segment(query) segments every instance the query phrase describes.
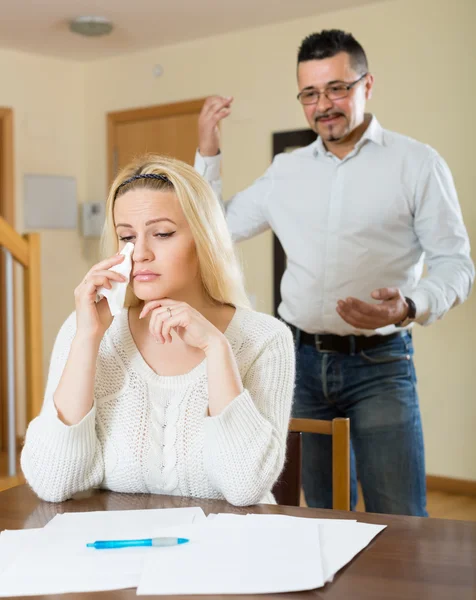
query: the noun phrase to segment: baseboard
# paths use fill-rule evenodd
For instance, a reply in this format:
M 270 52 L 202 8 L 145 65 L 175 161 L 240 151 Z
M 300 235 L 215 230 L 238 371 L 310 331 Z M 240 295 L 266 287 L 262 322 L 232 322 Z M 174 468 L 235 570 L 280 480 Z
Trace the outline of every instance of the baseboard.
M 439 491 L 470 496 L 476 496 L 476 481 L 474 480 L 459 479 L 432 475 L 427 475 L 426 480 L 428 490 L 435 491 Z

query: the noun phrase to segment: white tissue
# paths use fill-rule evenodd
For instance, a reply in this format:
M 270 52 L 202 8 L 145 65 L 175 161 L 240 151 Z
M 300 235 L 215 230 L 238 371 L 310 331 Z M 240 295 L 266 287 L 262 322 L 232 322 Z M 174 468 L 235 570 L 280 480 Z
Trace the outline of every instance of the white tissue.
M 132 267 L 132 253 L 134 249 L 134 245 L 132 242 L 128 242 L 120 253 L 125 256 L 124 260 L 119 264 L 112 267 L 109 270 L 122 274 L 127 278 L 124 282 L 111 281 L 112 287 L 113 288 L 109 289 L 102 287 L 98 288 L 97 293 L 97 303 L 101 298 L 105 297 L 109 305 L 112 316 L 118 315 L 124 307 L 124 303 L 128 284 Z

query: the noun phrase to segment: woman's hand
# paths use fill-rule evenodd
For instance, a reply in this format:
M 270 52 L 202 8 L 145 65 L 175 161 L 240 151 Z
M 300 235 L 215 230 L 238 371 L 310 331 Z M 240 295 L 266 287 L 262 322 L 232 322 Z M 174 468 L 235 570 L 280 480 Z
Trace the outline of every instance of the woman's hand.
M 104 297 L 96 304 L 96 299 L 97 289 L 101 287 L 111 289 L 112 285 L 111 281 L 123 282 L 128 281 L 124 276 L 108 269 L 121 263 L 124 259 L 124 255 L 119 254 L 100 262 L 92 267 L 83 280 L 76 288 L 74 293 L 75 298 L 77 325 L 77 334 L 101 339 L 113 320 L 107 301 Z
M 213 347 L 226 341 L 225 336 L 199 312 L 186 303 L 167 299 L 146 302 L 138 318 L 143 318 L 150 314 L 149 330 L 152 336 L 160 343 L 172 342 L 171 329 L 175 330 L 178 336 L 188 345 L 200 349 L 206 353 Z

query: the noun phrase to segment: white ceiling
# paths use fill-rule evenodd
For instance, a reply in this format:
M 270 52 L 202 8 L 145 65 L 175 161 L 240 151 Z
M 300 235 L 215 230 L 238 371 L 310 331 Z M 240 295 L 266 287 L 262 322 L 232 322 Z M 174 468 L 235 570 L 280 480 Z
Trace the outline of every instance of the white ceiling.
M 0 47 L 82 61 L 92 60 L 135 51 L 151 47 L 157 47 L 239 30 L 285 21 L 366 4 L 376 0 L 57 0 L 0 0 Z M 70 32 L 68 25 L 70 19 L 82 15 L 108 16 L 116 25 L 112 33 L 101 38 L 86 38 Z

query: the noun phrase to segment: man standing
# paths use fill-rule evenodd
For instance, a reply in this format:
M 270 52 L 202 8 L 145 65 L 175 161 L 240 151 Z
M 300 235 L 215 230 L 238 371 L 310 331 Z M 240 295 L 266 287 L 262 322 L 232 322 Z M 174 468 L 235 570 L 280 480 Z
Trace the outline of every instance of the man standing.
M 291 153 L 278 155 L 264 175 L 226 205 L 227 222 L 235 241 L 244 240 L 271 227 L 283 246 L 288 264 L 281 283 L 282 299 L 278 312 L 294 332 L 297 355 L 297 375 L 294 417 L 328 419 L 344 416 L 351 419 L 352 461 L 352 509 L 356 502 L 356 469 L 361 483 L 367 511 L 422 516 L 427 515 L 423 438 L 414 367 L 411 330 L 414 323 L 429 325 L 468 297 L 474 277 L 469 244 L 450 170 L 443 159 L 429 146 L 382 128 L 375 117 L 364 112 L 374 84 L 363 48 L 351 34 L 334 29 L 305 37 L 298 52 L 298 97 L 310 126 L 319 136 L 315 143 Z M 305 434 L 303 444 L 303 485 L 308 506 L 332 508 L 331 443 L 329 436 Z M 232 98 L 212 97 L 206 101 L 199 119 L 199 146 L 195 166 L 220 195 L 220 162 L 218 122 L 230 114 Z M 421 278 L 424 258 L 428 267 L 428 277 Z

